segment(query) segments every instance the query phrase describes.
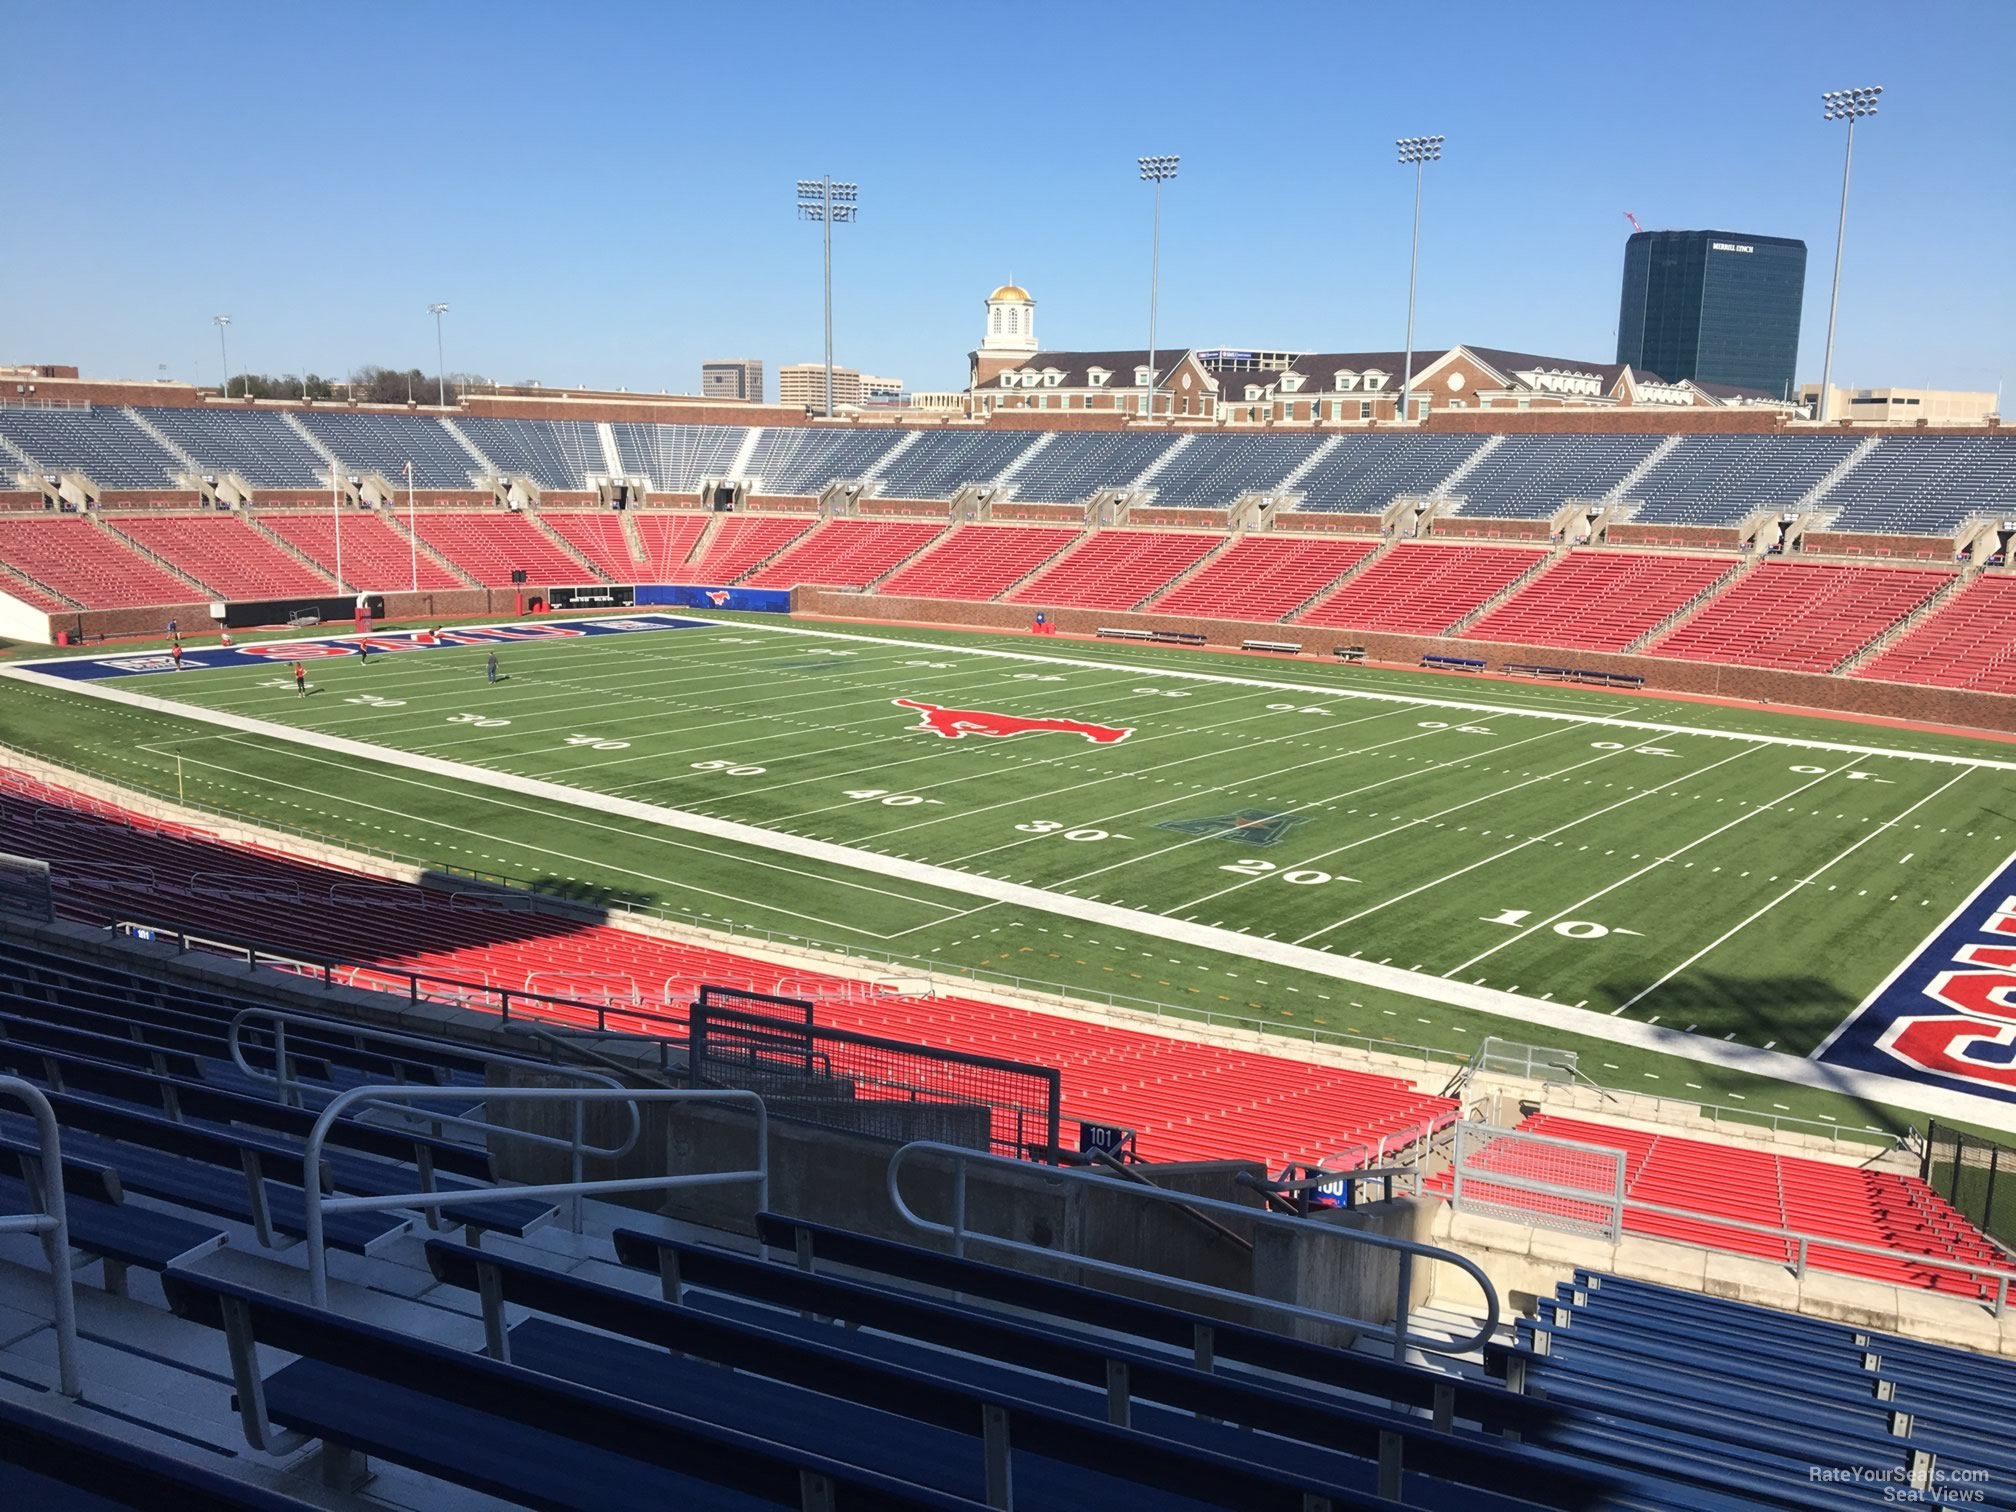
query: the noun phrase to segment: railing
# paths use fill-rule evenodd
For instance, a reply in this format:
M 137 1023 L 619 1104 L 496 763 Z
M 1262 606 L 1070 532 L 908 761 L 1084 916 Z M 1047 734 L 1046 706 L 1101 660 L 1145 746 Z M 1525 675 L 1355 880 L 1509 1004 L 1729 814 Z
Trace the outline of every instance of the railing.
M 20 1078 L 0 1076 L 0 1094 L 22 1101 L 36 1121 L 38 1143 L 36 1161 L 39 1166 L 39 1212 L 0 1216 L 0 1233 L 34 1233 L 41 1238 L 50 1274 L 53 1320 L 56 1336 L 60 1394 L 75 1399 L 81 1396 L 74 1290 L 60 1139 L 53 1109 L 40 1089 Z M 31 1195 L 36 1183 L 30 1174 Z
M 1330 1170 L 1321 1166 L 1289 1165 L 1278 1178 L 1262 1178 L 1243 1171 L 1234 1176 L 1235 1184 L 1257 1191 L 1269 1200 L 1270 1206 L 1284 1208 L 1297 1217 L 1307 1218 L 1315 1206 L 1313 1196 L 1332 1197 L 1339 1208 L 1352 1211 L 1363 1199 L 1358 1195 L 1361 1184 L 1377 1184 L 1380 1189 L 1379 1200 L 1392 1201 L 1398 1195 L 1419 1195 L 1422 1171 L 1418 1165 L 1374 1169 Z
M 347 986 L 373 991 L 395 990 L 403 984 L 408 1001 L 445 1003 L 494 1011 L 507 1022 L 512 1019 L 514 1002 L 522 1017 L 563 1019 L 570 1014 L 591 1016 L 599 1032 L 610 1032 L 610 1016 L 665 1026 L 666 1034 L 654 1037 L 649 1030 L 621 1031 L 637 1039 L 666 1038 L 681 1044 L 687 1039 L 685 1019 L 642 1005 L 601 1004 L 387 965 L 309 957 L 274 951 L 253 943 L 128 917 L 106 926 L 110 931 L 175 943 L 182 952 L 223 954 L 251 965 L 319 979 L 324 987 Z
M 1754 1234 L 1784 1242 L 1790 1252 L 1789 1263 L 1795 1277 L 1803 1278 L 1811 1266 L 1810 1253 L 1814 1248 L 1858 1254 L 1994 1282 L 1989 1305 L 1994 1316 L 2001 1319 L 2007 1308 L 2016 1280 L 2016 1268 L 1945 1259 L 1904 1250 L 1860 1243 L 1783 1227 L 1776 1227 L 1632 1200 L 1625 1205 L 1630 1211 L 1691 1219 L 1717 1227 Z M 1695 1247 L 1728 1253 L 1747 1254 L 1751 1252 L 1697 1240 L 1685 1241 Z
M 1303 1221 L 1232 1202 L 1153 1187 L 1121 1184 L 1089 1171 L 1066 1168 L 1037 1169 L 1024 1162 L 939 1143 L 922 1141 L 901 1146 L 889 1160 L 887 1192 L 898 1217 L 920 1232 L 949 1238 L 954 1255 L 964 1257 L 969 1242 L 1030 1256 L 1054 1264 L 1062 1257 L 1088 1270 L 1142 1284 L 1167 1288 L 1215 1303 L 1255 1309 L 1303 1321 L 1350 1329 L 1364 1336 L 1391 1344 L 1394 1359 L 1404 1362 L 1409 1350 L 1446 1355 L 1464 1355 L 1483 1347 L 1497 1332 L 1501 1308 L 1496 1289 L 1481 1267 L 1455 1252 L 1415 1241 L 1341 1227 L 1314 1228 Z M 1197 1214 L 1222 1212 L 1244 1223 L 1284 1230 L 1306 1240 L 1310 1235 L 1398 1254 L 1394 1320 L 1389 1325 L 1085 1256 L 1070 1255 L 1036 1244 L 972 1230 L 967 1221 L 968 1170 L 976 1166 L 1057 1182 L 1097 1183 L 1098 1191 L 1186 1208 Z M 1455 1266 L 1476 1282 L 1484 1300 L 1484 1319 L 1471 1334 L 1451 1340 L 1413 1334 L 1406 1325 L 1411 1312 L 1412 1259 L 1418 1257 Z M 952 1162 L 952 1222 L 937 1223 L 913 1212 L 901 1193 L 903 1166 L 920 1154 Z
M 577 1233 L 581 1200 L 589 1195 L 668 1190 L 705 1185 L 754 1184 L 757 1189 L 757 1212 L 769 1210 L 769 1143 L 766 1105 L 757 1094 L 735 1090 L 564 1088 L 430 1088 L 382 1085 L 357 1087 L 338 1095 L 324 1110 L 309 1135 L 304 1150 L 305 1231 L 311 1302 L 322 1309 L 328 1306 L 327 1262 L 323 1239 L 325 1213 L 414 1208 L 427 1209 L 539 1198 L 569 1198 L 574 1204 Z M 324 1142 L 346 1108 L 358 1102 L 402 1102 L 422 1099 L 471 1102 L 562 1102 L 574 1105 L 573 1163 L 569 1182 L 368 1196 L 324 1196 L 318 1179 Z M 649 1102 L 731 1103 L 751 1108 L 755 1114 L 756 1162 L 752 1170 L 589 1180 L 581 1176 L 581 1154 L 597 1152 L 584 1142 L 583 1119 L 587 1104 L 627 1101 L 634 1105 Z M 547 1137 L 491 1123 L 490 1133 L 532 1141 L 549 1141 Z
M 1829 1121 L 1734 1106 L 1700 1102 L 1690 1099 L 1665 1097 L 1633 1091 L 1627 1094 L 1602 1087 L 1592 1081 L 1587 1084 L 1610 1101 L 1628 1094 L 1639 1109 L 1649 1107 L 1653 1115 L 1668 1107 L 1696 1112 L 1711 1124 L 1738 1123 L 1761 1126 L 1773 1133 L 1808 1131 L 1827 1134 L 1830 1144 L 1846 1142 L 1879 1146 L 1877 1154 L 1887 1153 L 1901 1144 L 1903 1136 L 1869 1126 L 1850 1129 Z M 1672 1128 L 1677 1137 L 1685 1137 L 1685 1128 Z
M 227 1043 L 233 1064 L 243 1075 L 256 1083 L 274 1086 L 283 1105 L 305 1106 L 289 1068 L 297 1053 L 316 1054 L 315 1049 L 289 1051 L 287 1036 L 288 1025 L 324 1032 L 330 1036 L 440 1053 L 443 1041 L 264 1007 L 251 1007 L 236 1013 L 229 1027 Z M 467 1052 L 488 1064 L 515 1066 L 547 1074 L 560 1069 L 620 1091 L 623 1085 L 609 1074 L 481 1049 Z M 271 1075 L 252 1066 L 246 1058 L 243 1029 L 252 1020 L 271 1023 L 275 1071 Z M 641 1122 L 634 1103 L 628 1107 L 630 1129 L 624 1145 L 614 1150 L 590 1149 L 586 1152 L 611 1158 L 630 1152 L 641 1134 Z M 428 1122 L 488 1132 L 496 1126 L 482 1120 L 430 1112 Z M 525 1134 L 523 1139 L 573 1149 L 572 1142 Z M 446 1089 L 415 1084 L 425 1091 L 441 1091 Z

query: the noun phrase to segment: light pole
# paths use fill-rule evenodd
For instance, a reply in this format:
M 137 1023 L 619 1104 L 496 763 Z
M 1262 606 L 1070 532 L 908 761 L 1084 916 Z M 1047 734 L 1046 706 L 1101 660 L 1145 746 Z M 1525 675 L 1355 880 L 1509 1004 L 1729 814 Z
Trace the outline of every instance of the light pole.
M 1444 136 L 1433 136 L 1396 139 L 1399 164 L 1416 166 L 1416 176 L 1410 257 L 1410 272 L 1405 354 L 1399 419 L 1407 420 L 1411 396 L 1411 374 L 1418 265 L 1420 211 L 1423 175 L 1426 163 L 1440 160 Z
M 231 316 L 221 314 L 213 316 L 213 324 L 219 329 L 220 345 L 220 353 L 223 371 L 223 381 L 220 392 L 224 398 L 229 399 L 229 376 L 228 345 L 226 335 L 226 329 L 231 322 Z
M 852 223 L 858 219 L 858 185 L 850 182 L 836 182 L 824 176 L 818 179 L 797 180 L 797 204 L 800 220 L 819 222 L 822 227 L 824 278 L 825 400 L 824 412 L 827 419 L 833 416 L 833 372 L 831 227 L 836 222 Z
M 1148 418 L 1153 419 L 1157 384 L 1157 318 L 1159 298 L 1159 225 L 1162 184 L 1176 178 L 1180 159 L 1178 155 L 1154 155 L 1137 158 L 1141 179 L 1154 184 L 1154 208 L 1151 244 L 1151 297 L 1150 301 L 1148 381 L 1144 410 Z
M 428 311 L 435 317 L 437 329 L 437 396 L 440 407 L 445 408 L 445 360 L 443 352 L 442 318 L 450 309 L 446 303 L 437 302 L 428 304 Z
M 1831 367 L 1842 263 L 1855 123 L 1860 117 L 1876 115 L 1882 85 L 1823 93 L 1824 120 L 1846 120 L 1848 124 L 1836 249 L 1822 379 L 1815 418 L 1824 422 L 1828 417 L 1831 395 Z

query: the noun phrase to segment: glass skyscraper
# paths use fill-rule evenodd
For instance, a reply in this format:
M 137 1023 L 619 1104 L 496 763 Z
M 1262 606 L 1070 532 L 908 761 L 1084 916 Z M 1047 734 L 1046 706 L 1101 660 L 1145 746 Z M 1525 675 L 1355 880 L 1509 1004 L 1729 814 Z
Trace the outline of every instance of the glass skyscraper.
M 1781 398 L 1794 397 L 1807 248 L 1800 240 L 1717 231 L 1640 231 L 1629 238 L 1626 248 L 1616 360 L 1671 381 L 1690 379 L 1757 389 Z

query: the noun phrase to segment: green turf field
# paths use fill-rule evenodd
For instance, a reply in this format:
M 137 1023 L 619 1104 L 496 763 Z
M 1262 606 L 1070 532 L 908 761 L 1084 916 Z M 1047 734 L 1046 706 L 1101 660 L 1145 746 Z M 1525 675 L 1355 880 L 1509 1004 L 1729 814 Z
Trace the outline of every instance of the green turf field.
M 505 647 L 498 685 L 485 684 L 481 647 L 314 665 L 312 696 L 298 699 L 278 666 L 124 678 L 109 685 L 314 736 L 308 745 L 12 682 L 0 683 L 6 738 L 159 794 L 187 799 L 429 862 L 496 871 L 909 961 L 929 961 L 1320 1033 L 1394 1040 L 1460 1057 L 1483 1034 L 1572 1042 L 1437 1000 L 1438 984 L 1491 989 L 1737 1044 L 1805 1055 L 2016 847 L 2016 749 L 1989 742 L 1578 690 L 1001 636 L 844 630 L 752 620 L 670 632 Z M 1736 1071 L 1573 1036 L 1595 1077 L 1684 1097 L 1731 1096 L 1860 1122 L 1865 1112 L 1805 1088 L 1776 1094 Z M 1112 744 L 1065 732 L 943 738 L 896 700 L 1129 730 Z M 376 761 L 333 746 L 337 737 L 403 757 Z M 1412 973 L 1398 988 L 1358 966 Z

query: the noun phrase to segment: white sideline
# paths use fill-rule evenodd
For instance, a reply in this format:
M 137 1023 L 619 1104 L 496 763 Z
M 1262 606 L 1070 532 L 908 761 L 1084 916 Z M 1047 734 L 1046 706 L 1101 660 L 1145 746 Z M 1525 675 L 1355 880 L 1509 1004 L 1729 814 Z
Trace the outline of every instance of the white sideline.
M 363 760 L 675 829 L 857 871 L 864 871 L 1152 937 L 1178 938 L 1193 946 L 1599 1040 L 1926 1113 L 2016 1131 L 2016 1105 L 1874 1073 L 1823 1065 L 1802 1057 L 1701 1038 L 1676 1030 L 1434 976 L 1131 909 L 735 822 L 581 790 L 548 781 L 480 768 L 79 680 L 58 678 L 18 665 L 0 668 L 0 676 Z M 1792 740 L 1774 740 L 1780 744 L 1808 744 L 1860 754 L 1892 754 Z

